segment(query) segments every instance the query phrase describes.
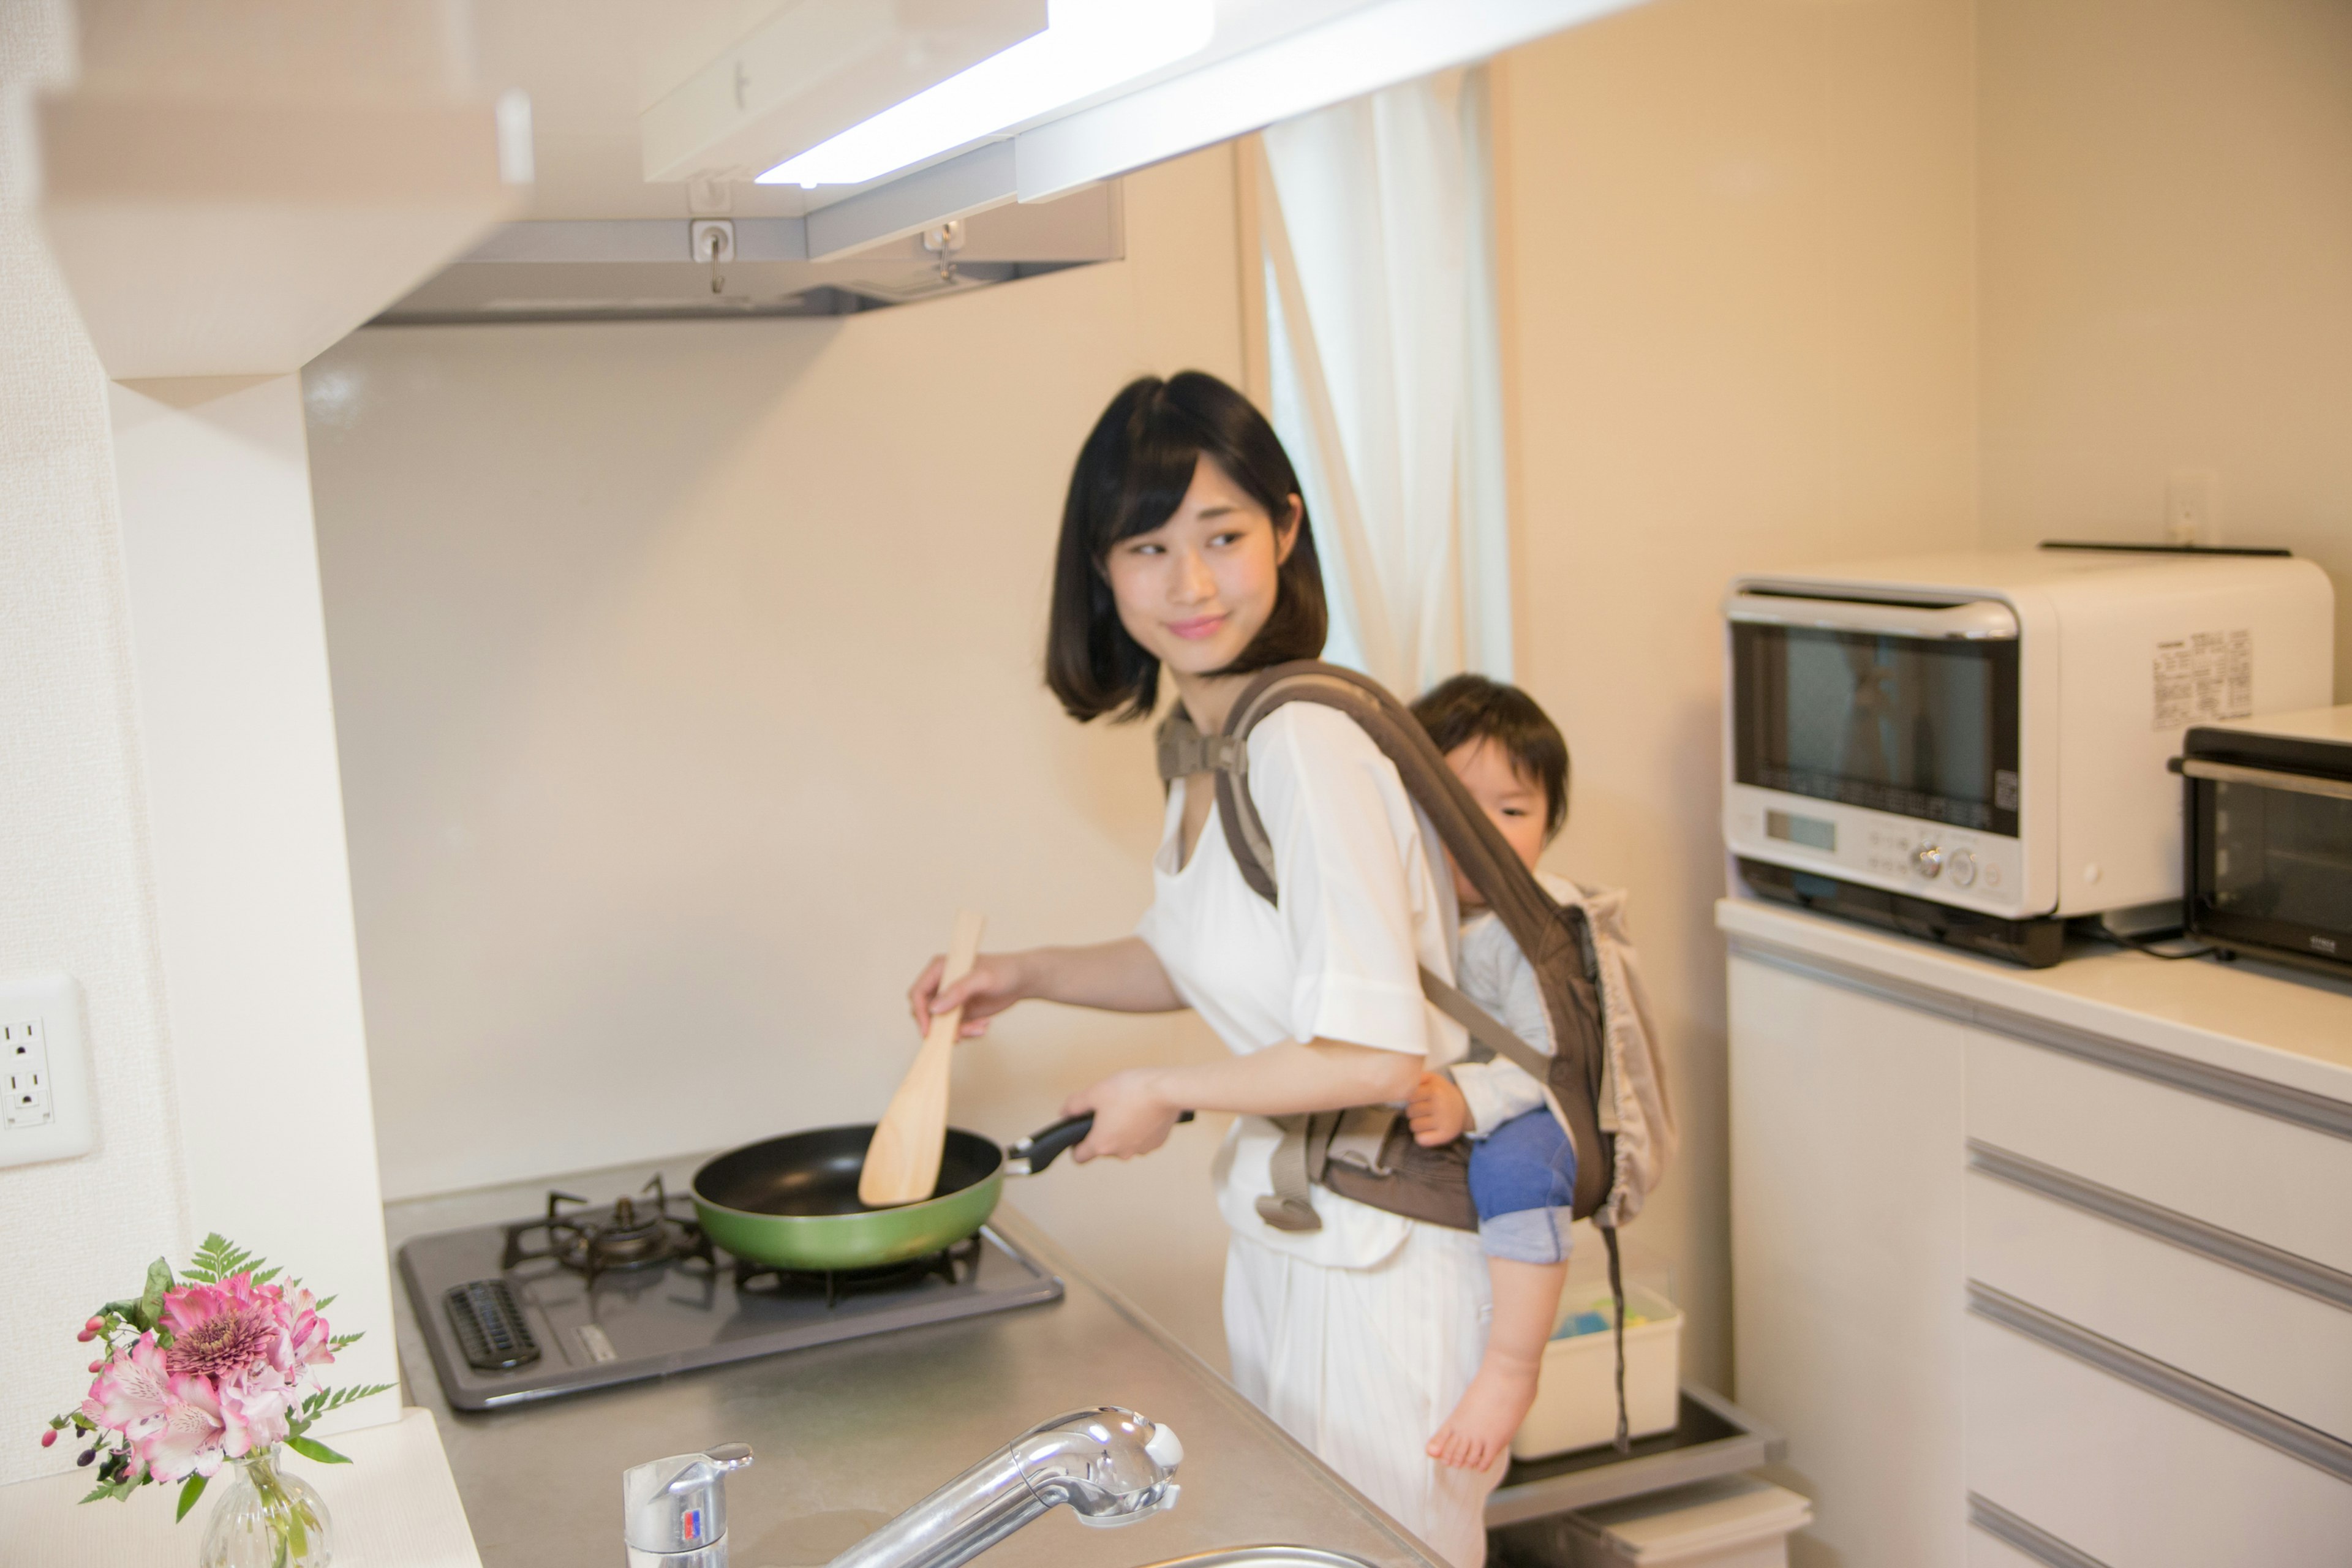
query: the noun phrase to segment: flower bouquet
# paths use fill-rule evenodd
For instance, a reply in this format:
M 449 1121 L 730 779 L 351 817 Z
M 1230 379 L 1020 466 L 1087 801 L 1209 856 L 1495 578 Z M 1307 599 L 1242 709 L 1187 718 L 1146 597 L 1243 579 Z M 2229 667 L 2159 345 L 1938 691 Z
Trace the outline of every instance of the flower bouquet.
M 177 1518 L 184 1518 L 225 1465 L 233 1468 L 234 1489 L 217 1504 L 199 1557 L 206 1568 L 249 1563 L 280 1568 L 324 1568 L 331 1554 L 324 1504 L 300 1478 L 278 1473 L 273 1456 L 279 1446 L 322 1463 L 350 1462 L 305 1433 L 327 1412 L 389 1390 L 391 1384 L 328 1390 L 315 1371 L 361 1335 L 334 1336 L 320 1312 L 328 1303 L 215 1234 L 207 1237 L 178 1281 L 163 1258 L 153 1262 L 140 1297 L 107 1303 L 81 1330 L 81 1342 L 103 1341 L 106 1352 L 89 1365 L 96 1378 L 79 1408 L 51 1419 L 40 1441 L 47 1447 L 68 1428 L 86 1445 L 78 1463 L 95 1468 L 97 1484 L 82 1501 L 124 1498 L 151 1482 L 179 1486 Z

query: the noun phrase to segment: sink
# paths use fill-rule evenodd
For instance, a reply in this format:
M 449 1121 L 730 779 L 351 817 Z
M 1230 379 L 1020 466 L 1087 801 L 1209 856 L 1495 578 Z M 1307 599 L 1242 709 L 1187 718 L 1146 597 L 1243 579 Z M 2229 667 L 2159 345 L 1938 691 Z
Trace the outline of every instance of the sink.
M 1306 1546 L 1275 1544 L 1244 1547 L 1190 1555 L 1150 1564 L 1148 1568 L 1372 1568 L 1371 1564 L 1355 1556 Z

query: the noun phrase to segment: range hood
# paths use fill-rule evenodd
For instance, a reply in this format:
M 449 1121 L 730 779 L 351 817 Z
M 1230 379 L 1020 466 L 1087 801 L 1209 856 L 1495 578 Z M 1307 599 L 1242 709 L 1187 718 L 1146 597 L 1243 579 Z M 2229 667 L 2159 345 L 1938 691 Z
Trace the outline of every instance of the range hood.
M 1048 203 L 1003 205 L 847 254 L 825 254 L 828 235 L 819 216 L 529 221 L 499 225 L 475 247 L 373 318 L 372 326 L 839 315 L 933 299 L 1123 256 L 1120 188 L 1114 181 Z

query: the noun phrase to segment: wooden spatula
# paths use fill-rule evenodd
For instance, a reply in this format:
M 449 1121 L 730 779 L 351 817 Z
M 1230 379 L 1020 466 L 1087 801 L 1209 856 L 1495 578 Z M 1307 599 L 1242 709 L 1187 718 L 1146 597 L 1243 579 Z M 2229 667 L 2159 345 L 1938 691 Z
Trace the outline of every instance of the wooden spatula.
M 944 1145 L 952 1055 L 962 1020 L 961 1005 L 935 1015 L 918 1054 L 876 1129 L 860 1177 L 858 1196 L 869 1207 L 901 1205 L 930 1198 L 938 1182 Z M 982 913 L 960 911 L 940 981 L 942 988 L 966 976 L 975 962 L 985 922 Z

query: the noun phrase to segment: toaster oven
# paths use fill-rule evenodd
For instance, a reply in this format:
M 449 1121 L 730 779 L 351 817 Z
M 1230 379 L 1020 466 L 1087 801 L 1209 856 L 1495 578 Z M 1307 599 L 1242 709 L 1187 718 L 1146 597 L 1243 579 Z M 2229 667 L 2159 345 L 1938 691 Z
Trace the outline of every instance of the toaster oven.
M 2180 791 L 2166 771 L 2189 725 L 2319 704 L 2332 698 L 2333 595 L 2318 567 L 2285 555 L 2047 549 L 1867 563 L 1738 577 L 1727 598 L 1724 835 L 1749 889 L 2040 966 L 2058 960 L 2065 920 L 2181 900 Z
M 2186 784 L 2188 893 L 2184 923 L 2190 933 L 2228 949 L 2352 974 L 2352 706 L 2279 714 L 2188 730 L 2178 765 Z

